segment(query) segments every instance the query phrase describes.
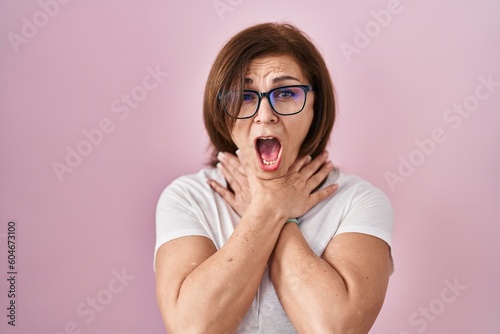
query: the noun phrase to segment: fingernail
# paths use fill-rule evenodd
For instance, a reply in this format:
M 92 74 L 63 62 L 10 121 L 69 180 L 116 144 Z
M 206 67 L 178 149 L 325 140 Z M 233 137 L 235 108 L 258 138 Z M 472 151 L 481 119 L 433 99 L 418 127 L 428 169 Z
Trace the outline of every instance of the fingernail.
M 307 161 L 309 162 L 312 161 L 312 156 L 310 155 L 308 155 L 307 159 L 308 157 Z
M 240 152 L 239 148 L 238 150 L 235 151 L 235 153 L 238 157 L 240 153 Z
M 220 151 L 219 151 L 217 155 L 217 159 L 220 160 L 223 158 L 224 154 L 224 152 Z
M 222 164 L 220 162 L 216 164 L 216 168 L 221 169 L 222 168 Z

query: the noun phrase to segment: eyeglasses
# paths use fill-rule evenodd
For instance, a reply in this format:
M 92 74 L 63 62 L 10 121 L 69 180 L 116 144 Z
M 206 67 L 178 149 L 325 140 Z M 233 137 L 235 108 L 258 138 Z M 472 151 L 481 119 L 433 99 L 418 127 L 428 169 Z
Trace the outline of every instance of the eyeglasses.
M 230 116 L 239 119 L 245 119 L 253 117 L 257 113 L 263 97 L 267 97 L 272 108 L 277 114 L 286 116 L 300 113 L 304 108 L 306 101 L 307 92 L 313 91 L 312 85 L 290 85 L 275 88 L 267 92 L 260 92 L 252 90 L 244 90 L 243 93 L 234 91 L 225 93 L 219 93 L 219 99 L 223 106 L 226 113 Z

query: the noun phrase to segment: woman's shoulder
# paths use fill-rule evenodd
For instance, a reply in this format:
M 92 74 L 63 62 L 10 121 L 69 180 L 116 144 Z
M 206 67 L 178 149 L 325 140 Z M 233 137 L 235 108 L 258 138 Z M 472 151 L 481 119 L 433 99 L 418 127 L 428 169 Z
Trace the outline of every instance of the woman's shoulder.
M 182 197 L 180 198 L 192 197 L 199 198 L 208 195 L 212 193 L 207 181 L 209 179 L 213 179 L 222 184 L 225 184 L 224 178 L 217 168 L 203 168 L 195 173 L 182 175 L 173 179 L 162 191 L 160 197 L 160 201 L 168 197 Z
M 353 196 L 364 196 L 369 195 L 379 197 L 386 197 L 386 195 L 381 189 L 377 187 L 367 180 L 357 175 L 349 173 L 344 170 L 340 169 L 336 169 L 332 172 L 331 172 L 328 178 L 328 184 L 332 184 L 336 183 L 339 184 L 339 189 L 336 193 L 342 193 L 346 195 Z
M 170 185 L 175 185 L 179 184 L 184 185 L 205 184 L 208 179 L 214 179 L 218 181 L 221 179 L 221 174 L 217 168 L 209 167 L 205 168 L 201 168 L 198 172 L 190 174 L 186 174 L 178 177 L 174 179 Z

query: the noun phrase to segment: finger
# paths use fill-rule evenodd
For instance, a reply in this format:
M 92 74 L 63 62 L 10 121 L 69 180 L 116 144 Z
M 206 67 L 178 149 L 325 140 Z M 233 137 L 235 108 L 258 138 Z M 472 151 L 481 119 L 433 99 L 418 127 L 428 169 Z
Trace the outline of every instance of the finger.
M 236 155 L 237 156 L 240 163 L 238 170 L 242 175 L 248 175 L 248 169 L 249 165 L 244 153 L 240 150 L 235 151 Z
M 235 155 L 231 154 L 228 154 L 228 156 L 224 158 L 226 158 L 226 165 L 234 171 L 244 176 L 246 176 L 246 163 L 243 156 L 240 152 L 240 150 L 236 150 Z
M 313 175 L 324 165 L 328 158 L 328 153 L 327 151 L 323 151 L 322 153 L 315 158 L 309 163 L 304 166 L 301 171 L 302 172 L 306 175 L 310 176 L 309 177 Z
M 236 155 L 230 153 L 224 152 L 219 152 L 218 157 L 217 155 L 218 160 L 224 164 L 232 169 L 238 169 L 241 163 Z
M 219 152 L 218 158 L 222 165 L 219 166 L 225 177 L 231 185 L 236 191 L 236 186 L 239 190 L 243 187 L 248 184 L 245 169 L 240 161 L 238 156 L 225 152 Z M 238 154 L 238 150 L 236 153 Z M 235 187 L 232 186 L 235 185 Z
M 255 161 L 254 151 L 246 147 L 244 148 L 239 149 L 235 152 L 241 164 L 240 167 L 239 171 L 244 175 L 249 176 L 255 174 L 255 172 L 252 167 L 252 166 L 258 162 Z
M 288 174 L 298 173 L 304 166 L 311 162 L 312 158 L 308 155 L 297 159 L 296 160 L 289 168 Z
M 237 179 L 231 170 L 224 165 L 224 163 L 218 163 L 216 167 L 220 170 L 227 182 L 233 190 L 236 193 L 241 191 L 241 186 Z
M 313 207 L 320 202 L 337 192 L 339 185 L 337 184 L 333 184 L 331 185 L 330 185 L 325 188 L 313 193 L 310 195 L 308 203 L 310 206 L 308 210 Z
M 327 161 L 326 163 L 322 165 L 320 169 L 307 180 L 307 188 L 310 192 L 317 188 L 328 176 L 334 169 L 335 168 L 332 162 L 331 161 Z
M 216 192 L 227 202 L 232 206 L 235 202 L 235 197 L 234 193 L 229 190 L 216 181 L 212 179 L 208 179 L 207 182 L 212 189 Z

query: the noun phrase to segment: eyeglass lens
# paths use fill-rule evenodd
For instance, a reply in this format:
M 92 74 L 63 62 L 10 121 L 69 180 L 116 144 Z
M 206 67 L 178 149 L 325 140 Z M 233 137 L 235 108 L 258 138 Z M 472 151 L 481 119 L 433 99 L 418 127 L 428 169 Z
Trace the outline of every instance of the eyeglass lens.
M 304 108 L 306 93 L 302 87 L 279 87 L 270 91 L 268 95 L 271 106 L 278 114 L 288 115 L 300 112 Z M 245 90 L 241 99 L 241 107 L 239 111 L 235 108 L 238 98 L 235 92 L 226 96 L 226 109 L 233 117 L 244 118 L 253 116 L 257 110 L 261 101 L 258 93 L 253 91 Z

